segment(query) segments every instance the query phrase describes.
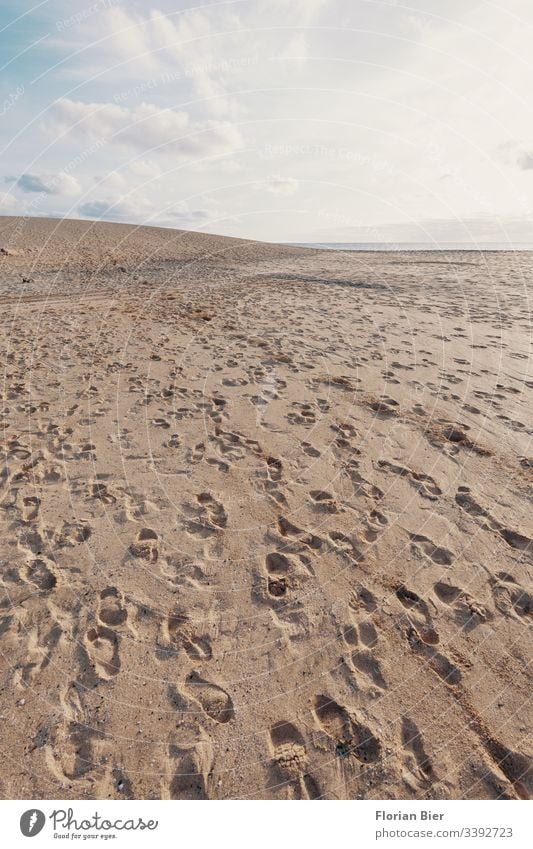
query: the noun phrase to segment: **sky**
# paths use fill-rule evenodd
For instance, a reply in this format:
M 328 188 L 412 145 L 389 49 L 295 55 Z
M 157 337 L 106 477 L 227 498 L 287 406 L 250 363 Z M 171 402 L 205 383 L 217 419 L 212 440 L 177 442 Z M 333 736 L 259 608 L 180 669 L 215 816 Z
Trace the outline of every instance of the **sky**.
M 0 19 L 0 215 L 63 216 L 191 229 L 262 240 L 308 242 L 533 242 L 533 5 L 530 0 L 488 2 L 457 0 L 229 0 L 207 2 L 113 0 L 2 0 Z

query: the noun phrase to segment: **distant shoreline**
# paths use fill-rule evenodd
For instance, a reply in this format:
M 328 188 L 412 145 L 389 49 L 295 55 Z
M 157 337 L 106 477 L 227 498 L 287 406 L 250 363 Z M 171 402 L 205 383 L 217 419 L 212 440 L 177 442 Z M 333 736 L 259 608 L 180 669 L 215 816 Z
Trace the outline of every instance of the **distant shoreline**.
M 363 252 L 368 251 L 381 252 L 385 251 L 392 252 L 426 251 L 439 252 L 455 251 L 470 252 L 492 252 L 496 251 L 523 252 L 533 251 L 533 243 L 493 243 L 467 244 L 454 242 L 434 244 L 428 243 L 374 242 L 357 242 L 353 243 L 335 242 L 291 242 L 286 244 L 297 247 L 301 247 L 352 252 Z

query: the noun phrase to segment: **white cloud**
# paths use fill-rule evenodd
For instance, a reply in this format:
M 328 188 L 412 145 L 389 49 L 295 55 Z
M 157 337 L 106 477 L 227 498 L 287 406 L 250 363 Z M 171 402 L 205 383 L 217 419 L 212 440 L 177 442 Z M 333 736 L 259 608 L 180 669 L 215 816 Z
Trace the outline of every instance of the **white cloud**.
M 63 133 L 71 138 L 106 140 L 138 151 L 147 152 L 156 149 L 184 156 L 197 157 L 227 154 L 239 149 L 243 143 L 239 130 L 231 124 L 213 121 L 191 124 L 187 113 L 169 108 L 161 109 L 152 104 L 144 102 L 132 109 L 109 103 L 85 103 L 61 97 L 49 110 L 47 121 L 48 128 L 55 133 Z
M 139 159 L 133 161 L 129 166 L 129 171 L 133 174 L 147 180 L 153 179 L 161 175 L 162 172 L 160 166 L 152 160 L 143 159 Z
M 193 89 L 197 98 L 206 99 L 205 111 L 216 116 L 232 114 L 234 105 L 226 90 L 223 80 L 224 74 L 223 64 L 229 65 L 227 53 L 223 50 L 220 56 L 216 36 L 218 31 L 239 29 L 242 25 L 233 9 L 223 6 L 218 9 L 212 6 L 207 13 L 200 9 L 174 10 L 170 16 L 154 9 L 144 16 L 120 7 L 111 7 L 94 22 L 95 43 L 102 41 L 101 50 L 104 67 L 113 56 L 113 65 L 120 64 L 118 74 L 139 76 L 139 71 L 150 86 L 165 84 L 164 75 L 186 78 Z
M 295 194 L 298 190 L 299 186 L 299 181 L 293 177 L 273 176 L 258 184 L 257 188 L 262 189 L 273 194 L 288 196 Z
M 54 195 L 75 196 L 81 192 L 81 187 L 77 179 L 71 175 L 61 172 L 57 174 L 38 175 L 29 173 L 24 173 L 19 178 L 10 176 L 5 178 L 5 182 L 12 183 L 24 193 L 38 193 L 50 195 Z
M 123 174 L 116 171 L 113 171 L 103 176 L 98 175 L 93 178 L 95 183 L 100 187 L 110 191 L 125 191 L 128 187 L 128 182 L 126 178 Z
M 15 200 L 12 195 L 8 193 L 0 192 L 0 209 L 6 211 L 13 208 L 15 205 Z
M 88 200 L 79 206 L 77 211 L 80 217 L 84 218 L 109 221 L 141 224 L 148 223 L 154 225 L 176 227 L 186 229 L 198 229 L 203 227 L 211 220 L 219 216 L 218 205 L 208 198 L 198 198 L 199 203 L 194 206 L 185 201 L 173 202 L 166 204 L 156 204 L 145 197 L 134 193 L 126 198 L 122 196 L 101 198 Z
M 518 166 L 521 170 L 533 170 L 533 150 L 521 150 L 518 152 L 516 161 Z
M 152 205 L 144 199 L 140 199 L 136 202 L 131 200 L 115 199 L 109 197 L 101 200 L 91 200 L 81 204 L 78 208 L 78 212 L 81 217 L 85 218 L 110 221 L 139 222 L 143 222 L 149 219 L 153 209 Z

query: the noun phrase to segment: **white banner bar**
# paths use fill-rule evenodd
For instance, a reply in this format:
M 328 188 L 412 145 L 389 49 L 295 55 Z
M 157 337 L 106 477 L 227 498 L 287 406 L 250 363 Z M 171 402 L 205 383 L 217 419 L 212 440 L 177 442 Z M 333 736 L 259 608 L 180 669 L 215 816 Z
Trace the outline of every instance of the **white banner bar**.
M 456 801 L 395 802 L 367 801 L 308 802 L 238 801 L 191 802 L 187 801 L 53 801 L 0 801 L 3 846 L 7 848 L 23 846 L 44 847 L 77 844 L 124 847 L 181 846 L 196 849 L 212 846 L 223 849 L 251 849 L 271 843 L 278 849 L 293 846 L 308 849 L 323 849 L 328 846 L 358 849 L 369 847 L 464 847 L 497 846 L 522 848 L 531 844 L 532 802 Z

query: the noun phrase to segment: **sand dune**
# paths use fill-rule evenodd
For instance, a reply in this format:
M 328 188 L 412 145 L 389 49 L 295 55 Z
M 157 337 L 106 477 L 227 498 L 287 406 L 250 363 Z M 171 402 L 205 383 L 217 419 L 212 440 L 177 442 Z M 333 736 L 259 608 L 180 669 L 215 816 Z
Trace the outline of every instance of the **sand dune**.
M 2 307 L 3 429 L 0 528 L 2 573 L 0 731 L 4 757 L 0 793 L 5 798 L 529 798 L 533 792 L 531 761 L 531 575 L 533 562 L 530 344 L 533 259 L 531 254 L 336 253 L 299 249 L 168 230 L 86 222 L 4 218 L 0 220 L 0 300 Z

